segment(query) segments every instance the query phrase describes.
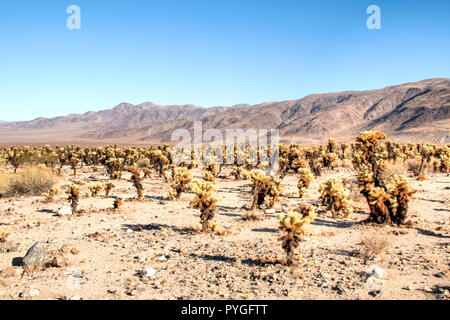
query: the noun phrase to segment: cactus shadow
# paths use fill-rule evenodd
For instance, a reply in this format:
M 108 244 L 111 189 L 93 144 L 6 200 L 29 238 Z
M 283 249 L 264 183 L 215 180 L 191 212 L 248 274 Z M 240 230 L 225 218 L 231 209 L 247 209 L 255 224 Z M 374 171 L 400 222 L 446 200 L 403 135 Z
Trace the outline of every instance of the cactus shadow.
M 57 212 L 54 210 L 50 209 L 41 209 L 37 211 L 40 213 L 44 213 L 55 214 L 56 216 Z
M 430 230 L 420 229 L 422 228 L 416 228 L 417 231 L 422 235 L 431 236 L 439 238 L 446 238 L 446 239 L 450 238 L 450 236 L 446 236 L 441 234 L 436 233 Z
M 23 259 L 23 257 L 14 257 L 12 260 L 12 266 L 17 267 L 23 266 L 22 265 Z
M 170 197 L 159 196 L 145 195 L 144 198 L 154 200 L 163 201 L 167 201 L 171 200 Z
M 221 193 L 230 193 L 241 194 L 245 191 L 244 189 L 246 188 L 235 188 L 231 187 L 233 188 L 227 188 L 221 189 L 216 192 Z
M 225 262 L 232 263 L 236 262 L 236 258 L 224 256 L 225 255 L 212 255 L 208 254 L 200 255 L 193 253 L 191 253 L 190 256 L 193 257 L 200 258 L 206 261 L 212 261 Z
M 257 232 L 263 232 L 274 233 L 278 233 L 279 231 L 279 229 L 273 228 L 255 228 L 250 231 Z
M 161 230 L 164 228 L 170 229 L 182 235 L 184 235 L 188 234 L 192 232 L 192 228 L 184 227 L 180 227 L 172 226 L 164 224 L 158 224 L 155 223 L 146 225 L 138 224 L 127 224 L 121 225 L 125 228 L 130 229 L 141 229 L 144 231 Z
M 432 209 L 435 211 L 442 212 L 450 212 L 450 210 L 449 209 L 445 209 L 440 208 L 436 209 Z
M 339 228 L 339 229 L 351 227 L 352 226 L 358 224 L 358 222 L 340 221 L 339 220 L 333 221 L 316 218 L 312 223 L 311 221 L 311 225 L 321 226 L 335 228 Z
M 416 198 L 419 200 L 431 202 L 436 203 L 442 203 L 443 205 L 444 201 L 440 200 L 430 199 L 420 198 Z

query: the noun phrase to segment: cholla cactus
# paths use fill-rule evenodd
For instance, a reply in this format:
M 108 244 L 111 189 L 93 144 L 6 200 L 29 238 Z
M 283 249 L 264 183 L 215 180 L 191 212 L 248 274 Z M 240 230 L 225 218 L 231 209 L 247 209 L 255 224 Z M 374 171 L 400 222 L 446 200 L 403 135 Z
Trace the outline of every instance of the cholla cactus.
M 114 210 L 120 211 L 120 208 L 123 204 L 123 200 L 122 198 L 118 198 L 114 200 L 113 207 Z
M 284 186 L 281 184 L 283 180 L 282 179 L 271 176 L 271 183 L 269 189 L 269 197 L 270 195 L 269 204 L 269 208 L 274 208 L 275 204 L 278 200 L 280 194 L 284 192 Z
M 7 240 L 7 238 L 10 234 L 5 231 L 1 230 L 0 231 L 0 243 L 2 242 L 6 242 Z
M 221 200 L 215 195 L 215 191 L 217 191 L 217 187 L 213 183 L 196 180 L 189 185 L 191 189 L 195 194 L 195 198 L 189 203 L 195 208 L 200 209 L 201 213 L 200 218 L 201 218 L 202 230 L 203 232 L 207 232 L 210 226 L 210 222 L 214 216 L 217 207 L 216 203 Z
M 144 168 L 142 169 L 144 173 L 143 179 L 150 178 L 151 174 L 151 170 L 148 168 Z
M 202 172 L 202 176 L 205 181 L 207 181 L 215 183 L 215 178 L 213 174 L 209 171 L 206 170 Z
M 174 179 L 172 187 L 173 187 L 174 191 L 169 193 L 169 197 L 178 199 L 181 195 L 181 193 L 186 191 L 192 179 L 192 175 L 190 171 L 186 168 L 182 167 L 178 167 L 174 169 Z
M 407 216 L 408 208 L 408 201 L 411 196 L 412 195 L 417 192 L 417 190 L 413 190 L 410 185 L 408 181 L 404 176 L 400 175 L 395 175 L 390 178 L 388 183 L 387 188 L 392 200 L 391 199 L 393 209 L 392 211 L 393 215 L 391 218 L 395 223 L 400 224 L 404 223 Z
M 335 153 L 328 152 L 330 153 L 323 153 L 321 156 L 321 161 L 323 165 L 324 168 L 329 168 L 333 169 L 337 167 L 337 165 L 336 161 L 338 157 Z
M 416 176 L 422 176 L 423 174 L 425 162 L 430 162 L 431 158 L 434 154 L 434 150 L 431 146 L 427 145 L 423 146 L 424 145 L 419 145 L 419 153 L 420 163 L 419 167 L 416 172 L 414 172 L 415 177 Z
M 103 185 L 103 189 L 105 190 L 105 195 L 108 196 L 110 195 L 110 193 L 115 186 L 113 186 L 115 185 L 109 182 L 108 182 Z
M 391 215 L 390 208 L 392 204 L 391 199 L 389 195 L 384 188 L 380 187 L 373 187 L 370 191 L 368 195 L 368 200 L 371 213 L 371 220 L 378 223 L 391 223 Z
M 385 168 L 385 158 L 387 158 L 387 152 L 383 152 L 384 149 L 380 142 L 386 139 L 386 135 L 382 132 L 366 131 L 361 133 L 359 137 L 356 139 L 355 150 L 353 156 L 353 164 L 358 171 L 366 171 L 372 172 L 375 186 L 380 187 L 384 186 L 383 176 L 383 172 Z
M 144 189 L 142 183 L 142 179 L 140 176 L 139 169 L 133 166 L 134 167 L 129 167 L 128 170 L 132 175 L 131 178 L 131 180 L 137 191 L 138 195 L 138 200 L 143 199 L 143 195 Z
M 327 211 L 331 211 L 333 218 L 340 217 L 338 218 L 347 217 L 352 213 L 351 201 L 348 198 L 350 191 L 343 186 L 344 182 L 344 179 L 329 179 L 319 187 L 319 192 L 321 193 L 320 198 Z
M 385 160 L 390 157 L 392 158 L 397 157 L 395 149 L 400 147 L 388 141 L 384 146 L 380 142 L 386 139 L 386 134 L 379 132 L 368 131 L 360 134 L 356 142 L 353 157 L 353 162 L 355 167 L 358 171 L 358 183 L 361 189 L 361 192 L 367 200 L 370 210 L 370 215 L 369 220 L 378 223 L 395 223 L 400 224 L 404 223 L 407 215 L 409 197 L 415 192 L 410 189 L 407 179 L 402 176 L 392 176 L 386 185 L 382 174 L 385 169 Z M 426 146 L 409 144 L 402 147 L 402 153 L 408 154 L 409 158 L 415 156 L 416 150 L 421 152 L 422 156 L 422 164 L 431 157 L 433 149 Z
M 298 168 L 299 175 L 298 182 L 297 186 L 299 191 L 299 197 L 302 198 L 311 184 L 314 178 L 313 174 L 309 168 L 300 168 L 299 170 Z
M 54 197 L 58 195 L 59 195 L 60 191 L 58 187 L 54 186 L 49 191 L 49 192 L 41 194 L 45 197 L 45 203 L 49 203 L 54 201 Z
M 73 171 L 73 175 L 76 176 L 77 174 L 77 167 L 80 161 L 78 157 L 75 155 L 74 155 L 70 158 L 69 162 Z
M 81 190 L 81 186 L 75 184 L 71 184 L 66 190 L 66 194 L 68 194 L 68 199 L 71 205 L 72 209 L 72 214 L 76 214 L 77 212 L 78 205 L 80 192 Z
M 105 165 L 108 173 L 111 179 L 116 180 L 117 180 L 121 179 L 122 173 L 123 168 L 125 160 L 122 158 L 117 158 L 113 157 L 106 160 Z
M 273 176 L 269 176 L 265 174 L 258 170 L 253 170 L 245 173 L 246 178 L 252 182 L 252 188 L 253 200 L 251 205 L 250 210 L 255 210 L 261 207 L 265 200 L 266 195 L 271 197 L 270 203 L 270 207 L 273 207 L 280 193 L 283 192 L 283 188 L 281 185 L 282 180 L 278 179 Z
M 441 154 L 439 157 L 440 161 L 440 171 L 443 173 L 449 173 L 450 171 L 450 155 L 445 154 Z M 447 150 L 450 150 L 450 149 L 447 148 Z
M 229 175 L 234 177 L 236 181 L 241 180 L 242 176 L 241 178 L 243 172 L 243 168 L 239 166 L 233 166 L 232 170 Z
M 92 197 L 97 197 L 98 193 L 103 189 L 103 186 L 104 185 L 96 183 L 98 184 L 94 184 L 88 185 L 88 188 L 90 192 Z
M 150 152 L 150 161 L 156 172 L 157 171 L 158 172 L 160 177 L 164 177 L 164 172 L 167 168 L 170 163 L 170 160 L 163 154 L 162 150 L 154 150 Z
M 278 239 L 282 241 L 282 248 L 286 251 L 287 255 L 287 265 L 289 266 L 293 264 L 294 258 L 294 253 L 295 249 L 299 246 L 300 239 L 300 235 L 306 233 L 305 226 L 310 223 L 314 220 L 316 216 L 315 209 L 313 206 L 301 206 L 295 211 L 291 211 L 286 214 L 282 214 L 279 216 L 280 224 L 280 230 L 287 233 Z

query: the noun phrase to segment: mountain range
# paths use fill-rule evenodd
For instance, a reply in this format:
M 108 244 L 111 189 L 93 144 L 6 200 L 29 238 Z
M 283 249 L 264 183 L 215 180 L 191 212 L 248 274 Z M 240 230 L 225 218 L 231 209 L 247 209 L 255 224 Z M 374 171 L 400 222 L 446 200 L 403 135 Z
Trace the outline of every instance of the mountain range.
M 192 131 L 194 121 L 202 121 L 204 129 L 214 128 L 222 130 L 229 129 L 279 129 L 282 142 L 315 143 L 322 142 L 331 137 L 335 137 L 340 141 L 353 141 L 359 132 L 371 129 L 384 131 L 391 139 L 404 142 L 450 143 L 450 78 L 437 78 L 392 86 L 375 90 L 312 94 L 300 99 L 278 102 L 269 102 L 256 105 L 237 105 L 230 107 L 217 107 L 207 108 L 191 105 L 179 105 L 161 106 L 149 102 L 136 105 L 122 103 L 109 110 L 76 114 L 53 118 L 40 118 L 30 121 L 0 122 L 0 144 L 72 144 L 95 145 L 108 143 L 142 145 L 169 142 L 173 131 L 182 128 Z

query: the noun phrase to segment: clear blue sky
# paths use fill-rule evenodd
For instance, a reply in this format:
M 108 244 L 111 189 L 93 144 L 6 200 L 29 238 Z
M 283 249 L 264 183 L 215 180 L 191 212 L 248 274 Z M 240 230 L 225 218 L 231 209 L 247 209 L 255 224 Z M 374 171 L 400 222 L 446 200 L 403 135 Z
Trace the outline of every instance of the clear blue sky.
M 0 8 L 0 120 L 27 120 L 42 116 L 48 117 L 106 109 L 123 102 L 137 104 L 148 101 L 160 104 L 193 104 L 205 107 L 243 103 L 254 104 L 263 102 L 296 99 L 312 93 L 372 89 L 428 78 L 450 77 L 450 1 L 380 1 L 338 0 L 334 1 L 264 0 L 175 0 L 143 1 L 94 0 L 46 1 L 1 0 Z M 67 30 L 66 25 L 66 8 L 73 3 L 81 8 L 81 30 Z M 367 6 L 375 4 L 381 8 L 381 30 L 370 30 L 366 28 Z

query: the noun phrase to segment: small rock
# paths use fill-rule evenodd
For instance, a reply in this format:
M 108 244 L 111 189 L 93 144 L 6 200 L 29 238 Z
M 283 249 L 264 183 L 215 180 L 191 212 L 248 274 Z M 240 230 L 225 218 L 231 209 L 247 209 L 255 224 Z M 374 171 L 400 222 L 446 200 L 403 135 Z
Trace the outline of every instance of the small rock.
M 65 253 L 69 253 L 71 249 L 70 248 L 69 246 L 65 245 L 63 245 L 60 250 L 61 250 L 61 252 Z
M 156 272 L 155 269 L 151 268 L 146 268 L 144 269 L 140 272 L 142 276 L 148 277 L 152 277 Z
M 276 212 L 276 210 L 274 209 L 268 209 L 264 212 L 267 214 L 275 214 Z
M 38 268 L 44 264 L 46 256 L 46 252 L 44 247 L 42 243 L 40 242 L 36 242 L 33 246 L 29 248 L 25 256 L 22 261 L 22 266 L 27 270 Z
M 38 289 L 32 288 L 28 288 L 18 295 L 22 298 L 31 298 L 39 295 L 40 293 Z
M 66 206 L 65 206 L 63 207 L 62 207 L 58 210 L 57 215 L 59 216 L 72 215 L 73 213 L 72 214 L 72 209 L 70 207 Z
M 381 294 L 381 290 L 376 290 L 369 292 L 369 296 L 370 295 L 372 296 L 375 297 Z
M 19 245 L 8 241 L 9 242 L 1 243 L 0 244 L 0 253 L 3 252 L 17 252 L 19 249 Z
M 412 290 L 413 290 L 413 287 L 409 285 L 405 287 L 404 290 L 409 290 L 407 291 Z
M 67 266 L 68 259 L 63 256 L 59 255 L 60 256 L 56 256 L 52 259 L 51 264 L 53 266 L 59 268 L 66 266 Z
M 379 267 L 374 265 L 375 266 L 370 266 L 366 271 L 368 275 L 374 277 L 378 279 L 382 279 L 385 277 L 385 273 L 384 269 L 383 269 Z

